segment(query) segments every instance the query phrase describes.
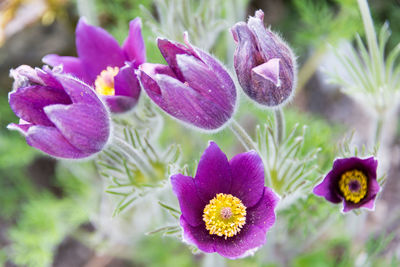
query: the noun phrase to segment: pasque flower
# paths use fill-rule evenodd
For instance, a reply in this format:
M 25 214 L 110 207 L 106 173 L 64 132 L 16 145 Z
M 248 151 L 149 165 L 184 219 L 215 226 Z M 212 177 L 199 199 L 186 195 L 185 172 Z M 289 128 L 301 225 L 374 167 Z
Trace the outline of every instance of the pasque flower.
M 207 53 L 193 46 L 188 41 L 186 33 L 185 40 L 186 46 L 182 44 L 159 38 L 157 42 L 160 50 L 168 65 L 146 63 L 141 65 L 139 77 L 144 88 L 149 97 L 162 109 L 170 115 L 177 119 L 189 124 L 203 129 L 210 130 L 216 129 L 222 126 L 231 118 L 234 111 L 236 100 L 236 91 L 235 86 L 230 76 L 221 63 L 216 59 Z
M 183 238 L 185 242 L 195 245 L 203 252 L 211 253 L 216 252 L 225 257 L 233 259 L 247 256 L 265 243 L 267 231 L 272 227 L 275 221 L 275 214 L 274 209 L 278 201 L 277 195 L 269 188 L 264 186 L 264 168 L 261 158 L 253 151 L 236 155 L 229 162 L 225 155 L 215 143 L 211 142 L 209 146 L 205 151 L 200 160 L 195 178 L 190 177 L 180 174 L 172 175 L 171 180 L 173 190 L 178 199 L 182 213 L 180 223 L 183 229 Z
M 364 159 L 356 157 L 351 157 L 349 158 L 345 158 L 335 159 L 332 170 L 331 170 L 320 184 L 315 187 L 313 191 L 316 195 L 324 197 L 327 200 L 335 204 L 343 202 L 343 212 L 347 212 L 353 209 L 362 208 L 362 207 L 373 210 L 376 196 L 380 189 L 380 187 L 377 181 L 377 166 L 378 162 L 372 157 Z
M 275 107 L 283 104 L 289 100 L 294 93 L 295 85 L 295 78 L 296 67 L 295 58 L 291 50 L 287 44 L 281 40 L 281 38 L 270 30 L 265 28 L 263 22 L 264 13 L 260 10 L 257 10 L 254 17 L 250 17 L 247 24 L 244 22 L 240 22 L 234 25 L 231 30 L 234 39 L 237 43 L 237 47 L 234 56 L 234 66 L 240 84 L 247 95 L 252 99 L 260 104 L 270 107 Z
M 94 87 L 98 94 L 101 95 L 113 113 L 119 113 L 127 111 L 133 108 L 137 103 L 140 93 L 140 85 L 135 73 L 135 69 L 145 61 L 145 48 L 143 38 L 141 34 L 141 20 L 137 18 L 130 22 L 129 34 L 121 48 L 118 43 L 111 35 L 101 28 L 87 24 L 84 19 L 80 19 L 76 29 L 76 46 L 78 57 L 60 56 L 52 54 L 44 57 L 43 62 L 52 66 L 62 65 L 64 73 L 70 73 Z
M 75 159 L 87 157 L 102 150 L 110 137 L 110 119 L 105 106 L 90 86 L 79 80 L 68 75 L 59 73 L 60 69 L 51 70 L 46 66 L 42 69 L 34 69 L 28 66 L 22 66 L 10 71 L 15 80 L 14 89 L 9 95 L 9 103 L 11 108 L 20 119 L 19 124 L 10 123 L 8 129 L 20 131 L 26 138 L 28 144 L 52 156 L 63 158 L 70 158 Z

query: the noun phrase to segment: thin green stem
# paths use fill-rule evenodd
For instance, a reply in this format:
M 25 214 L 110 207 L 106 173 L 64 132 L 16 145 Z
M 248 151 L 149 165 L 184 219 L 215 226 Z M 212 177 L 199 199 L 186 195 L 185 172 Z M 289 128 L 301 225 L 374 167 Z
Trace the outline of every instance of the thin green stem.
M 231 125 L 230 123 L 229 127 L 234 134 L 242 144 L 245 148 L 247 151 L 252 150 L 258 151 L 256 145 L 252 139 L 243 128 L 239 123 L 234 120 L 232 120 Z
M 283 110 L 280 108 L 279 108 L 274 111 L 275 119 L 276 133 L 278 146 L 282 143 L 285 137 L 285 122 Z
M 376 126 L 374 140 L 373 146 L 375 146 L 379 144 L 381 140 L 382 130 L 383 126 L 383 122 L 384 120 L 382 115 L 380 114 L 378 114 L 378 117 L 376 122 Z

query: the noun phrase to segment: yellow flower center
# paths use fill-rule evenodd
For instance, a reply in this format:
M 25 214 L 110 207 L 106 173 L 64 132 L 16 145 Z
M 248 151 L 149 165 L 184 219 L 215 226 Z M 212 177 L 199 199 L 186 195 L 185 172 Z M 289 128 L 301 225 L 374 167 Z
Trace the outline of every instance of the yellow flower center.
M 206 227 L 210 235 L 214 234 L 220 236 L 225 236 L 225 239 L 236 235 L 246 223 L 246 208 L 243 204 L 240 199 L 229 194 L 220 193 L 215 196 L 204 209 L 203 216 L 203 221 L 205 221 Z
M 351 202 L 356 203 L 360 202 L 365 196 L 367 193 L 367 179 L 366 175 L 362 172 L 358 170 L 353 170 L 343 173 L 339 182 L 339 188 L 346 200 Z
M 98 94 L 103 95 L 107 95 L 111 96 L 115 95 L 114 80 L 115 76 L 117 75 L 119 71 L 119 67 L 107 67 L 107 69 L 102 71 L 97 77 L 95 83 L 95 89 Z

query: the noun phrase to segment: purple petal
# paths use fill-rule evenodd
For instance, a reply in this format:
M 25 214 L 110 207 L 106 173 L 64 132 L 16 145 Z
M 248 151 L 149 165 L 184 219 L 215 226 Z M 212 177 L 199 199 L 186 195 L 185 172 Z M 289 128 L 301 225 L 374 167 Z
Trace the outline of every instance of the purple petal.
M 83 65 L 89 76 L 90 80 L 94 81 L 101 71 L 106 69 L 108 66 L 115 67 L 123 67 L 125 60 L 125 56 L 117 41 L 107 32 L 102 28 L 86 24 L 85 19 L 80 19 L 76 29 L 76 43 L 77 51 Z
M 65 91 L 71 99 L 73 103 L 83 103 L 104 108 L 103 104 L 95 92 L 91 87 L 79 80 L 75 78 L 65 75 L 57 75 L 57 79 L 62 85 Z
M 213 198 L 219 193 L 225 193 L 229 194 L 230 192 L 232 180 L 232 175 L 228 160 L 226 156 L 214 142 L 210 142 L 209 146 L 204 152 L 199 162 L 195 178 L 195 184 L 200 197 L 204 201 L 208 203 Z
M 140 86 L 139 81 L 134 71 L 133 67 L 129 66 L 124 66 L 124 67 L 120 69 L 118 73 L 115 77 L 114 79 L 115 87 L 115 95 L 119 95 L 131 97 L 136 99 L 136 101 L 139 97 L 140 93 Z
M 211 253 L 215 252 L 214 243 L 215 238 L 216 240 L 216 236 L 210 235 L 208 231 L 206 230 L 205 225 L 201 225 L 196 227 L 194 227 L 187 223 L 184 217 L 182 215 L 180 218 L 180 225 L 182 226 L 183 230 L 183 240 L 185 243 L 192 244 L 196 246 L 202 251 L 207 253 Z
M 108 140 L 110 132 L 109 119 L 108 115 L 104 109 L 100 109 L 95 106 L 84 104 L 74 104 L 70 105 L 56 105 L 48 106 L 44 109 L 50 120 L 51 120 L 68 142 L 81 151 L 89 153 L 95 153 L 100 151 L 104 146 Z
M 136 18 L 130 22 L 129 27 L 129 34 L 122 47 L 125 57 L 129 59 L 133 64 L 134 68 L 136 68 L 140 65 L 146 61 L 146 55 L 145 44 L 141 33 L 142 23 L 140 18 Z
M 247 256 L 266 242 L 266 233 L 273 225 L 276 219 L 274 210 L 279 199 L 269 188 L 265 187 L 264 194 L 257 205 L 247 210 L 246 224 L 236 236 L 226 239 L 220 237 L 220 238 L 215 239 L 215 250 L 221 255 L 231 259 L 235 259 Z
M 264 192 L 264 168 L 262 160 L 259 156 L 255 151 L 250 151 L 250 152 L 239 154 L 232 158 L 229 163 L 231 167 L 232 173 L 232 186 L 230 190 L 231 194 L 239 198 L 247 208 L 252 207 L 258 203 Z
M 228 81 L 221 81 L 216 74 L 216 69 L 211 69 L 200 60 L 193 56 L 183 55 L 177 55 L 177 63 L 181 72 L 189 86 L 194 89 L 210 101 L 215 103 L 224 111 L 226 118 L 226 122 L 232 115 L 236 100 L 236 95 L 232 98 L 231 90 L 235 91 L 235 88 L 229 88 L 229 84 L 225 83 Z
M 174 194 L 177 196 L 182 214 L 182 216 L 189 225 L 195 227 L 201 224 L 204 226 L 204 223 L 202 219 L 203 211 L 206 203 L 201 200 L 198 196 L 196 186 L 193 178 L 188 176 L 184 176 L 181 174 L 176 174 L 171 177 L 171 182 Z
M 343 198 L 339 193 L 338 195 L 338 188 L 337 190 L 338 184 L 338 180 L 330 173 L 328 173 L 328 174 L 321 183 L 314 187 L 313 192 L 315 195 L 323 197 L 327 200 L 331 202 L 336 204 L 342 202 Z
M 38 149 L 52 156 L 64 158 L 70 158 L 74 159 L 86 157 L 90 155 L 90 154 L 81 151 L 71 145 L 59 131 L 59 130 L 53 127 L 39 126 L 34 126 L 29 129 L 26 138 L 26 140 L 29 145 Z
M 53 124 L 47 117 L 43 110 L 45 106 L 56 104 L 70 104 L 71 100 L 65 92 L 55 88 L 37 85 L 33 85 L 35 86 L 24 87 L 10 93 L 9 96 L 9 103 L 11 108 L 18 117 L 30 123 L 48 126 L 52 126 Z
M 64 74 L 65 73 L 67 73 L 72 75 L 90 84 L 91 84 L 95 81 L 87 79 L 87 75 L 85 70 L 79 58 L 67 56 L 61 56 L 53 54 L 49 54 L 51 55 L 46 55 L 42 60 L 44 63 L 54 67 L 57 66 L 62 65 Z
M 179 43 L 172 42 L 166 39 L 158 38 L 157 41 L 158 46 L 161 53 L 165 59 L 171 69 L 172 69 L 176 76 L 180 81 L 184 81 L 183 75 L 182 74 L 178 66 L 176 56 L 179 54 L 193 55 L 193 51 L 189 49 L 183 45 Z
M 144 63 L 139 68 L 140 72 L 139 73 L 139 78 L 144 88 L 147 91 L 151 92 L 152 96 L 153 94 L 157 95 L 161 95 L 161 90 L 155 80 L 157 74 L 163 74 L 176 78 L 176 77 L 171 68 L 168 66 L 160 64 Z
M 138 101 L 139 100 L 132 97 L 123 96 L 119 95 L 109 96 L 105 95 L 107 96 L 101 96 L 109 108 L 112 113 L 123 113 L 129 111 L 135 106 Z
M 165 111 L 172 116 L 187 123 L 191 124 L 203 129 L 210 130 L 216 129 L 220 127 L 229 119 L 225 110 L 214 102 L 206 98 L 190 87 L 186 84 L 183 83 L 178 80 L 166 75 L 156 75 L 156 82 L 161 91 L 161 95 L 157 94 L 154 90 L 150 90 L 150 88 L 157 89 L 155 86 L 151 87 L 144 86 L 144 88 L 151 99 Z
M 232 27 L 231 31 L 235 40 L 238 44 L 234 56 L 234 64 L 237 75 L 239 81 L 246 93 L 251 92 L 251 70 L 259 64 L 259 62 L 263 62 L 263 61 L 258 50 L 257 50 L 255 38 L 253 34 L 248 27 L 244 22 L 239 22 L 233 27 Z

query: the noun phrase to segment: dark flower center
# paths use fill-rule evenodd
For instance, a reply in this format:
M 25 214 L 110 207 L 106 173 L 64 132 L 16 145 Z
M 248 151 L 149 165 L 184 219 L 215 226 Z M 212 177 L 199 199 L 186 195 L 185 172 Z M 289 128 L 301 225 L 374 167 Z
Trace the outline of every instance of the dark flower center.
M 354 203 L 358 203 L 366 196 L 367 192 L 367 176 L 362 172 L 358 170 L 350 170 L 342 174 L 339 183 L 339 188 L 343 196 L 346 200 Z

